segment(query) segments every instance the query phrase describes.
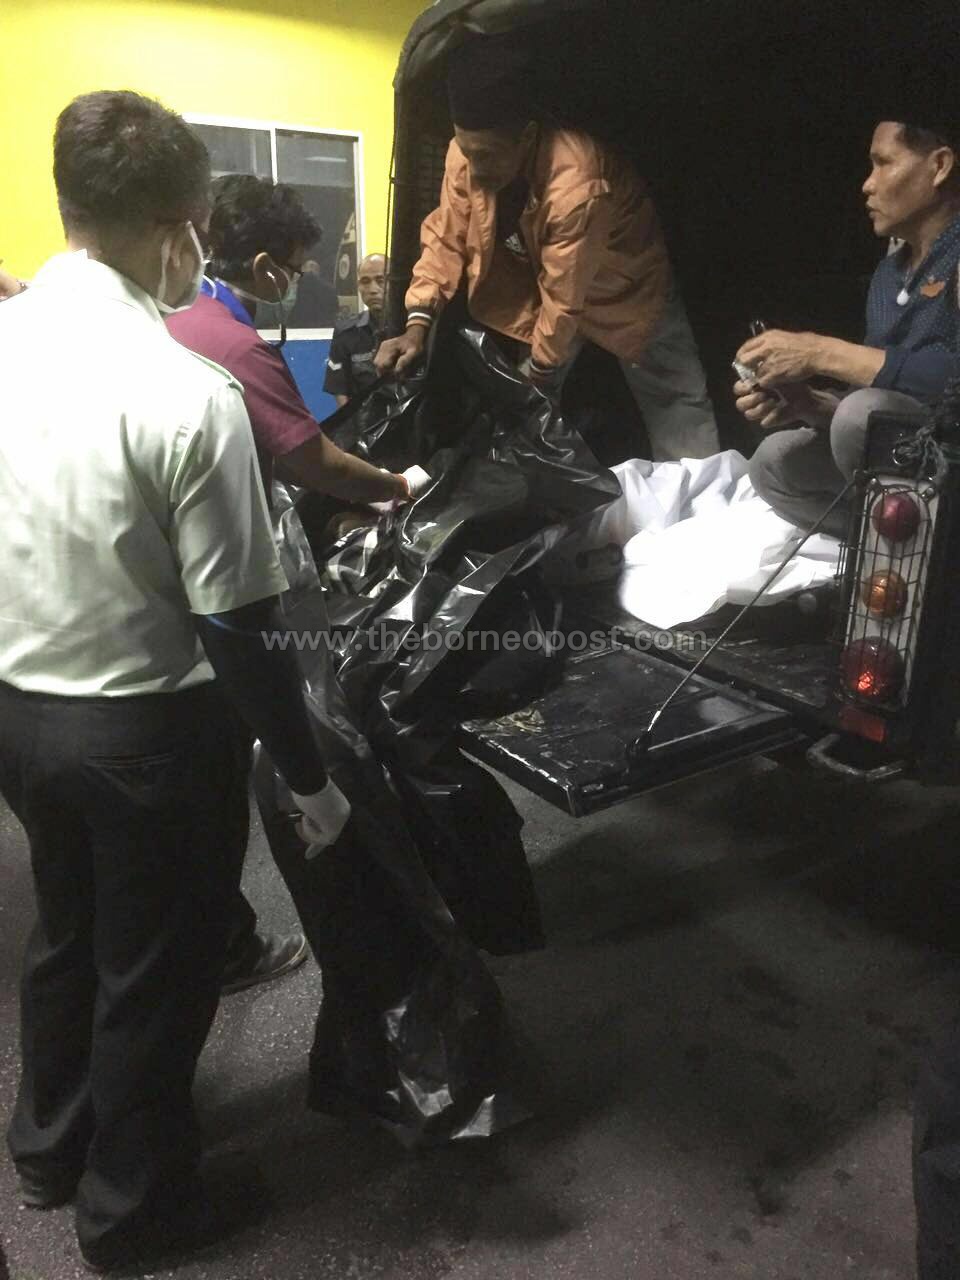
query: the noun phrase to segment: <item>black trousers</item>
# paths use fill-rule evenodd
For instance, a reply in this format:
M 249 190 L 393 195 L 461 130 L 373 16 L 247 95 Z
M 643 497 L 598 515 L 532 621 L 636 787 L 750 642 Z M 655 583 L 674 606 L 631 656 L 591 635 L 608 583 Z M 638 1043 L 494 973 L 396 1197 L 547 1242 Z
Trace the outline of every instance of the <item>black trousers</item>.
M 215 1012 L 244 847 L 237 837 L 237 815 L 246 801 L 245 737 L 214 684 L 179 693 L 133 698 L 69 699 L 22 693 L 0 683 L 0 791 L 28 834 L 38 914 L 24 960 L 21 994 L 22 1081 L 8 1137 L 12 1157 L 25 1179 L 63 1186 L 77 1179 L 77 1232 L 81 1245 L 100 1254 L 125 1245 L 196 1165 L 200 1147 L 191 1094 L 196 1064 Z
M 959 1020 L 947 1036 L 935 1048 L 920 1075 L 914 1100 L 914 1143 L 913 1166 L 918 1235 L 918 1280 L 956 1280 L 960 1275 L 960 1024 Z

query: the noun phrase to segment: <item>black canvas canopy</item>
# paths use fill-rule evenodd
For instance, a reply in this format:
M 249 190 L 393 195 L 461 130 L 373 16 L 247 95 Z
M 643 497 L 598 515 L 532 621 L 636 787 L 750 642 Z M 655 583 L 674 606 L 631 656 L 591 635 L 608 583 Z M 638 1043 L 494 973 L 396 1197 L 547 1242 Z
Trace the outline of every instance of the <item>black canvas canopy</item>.
M 759 3 L 755 0 L 440 0 L 415 20 L 404 46 L 395 79 L 397 108 L 391 318 L 399 326 L 406 281 L 418 254 L 420 221 L 437 201 L 444 151 L 452 131 L 443 83 L 450 48 L 472 36 L 512 31 L 534 54 L 535 95 L 546 118 L 591 132 L 627 152 L 652 186 L 730 441 L 750 450 L 729 403 L 729 359 L 754 315 L 784 327 L 813 329 L 860 341 L 866 283 L 885 246 L 876 241 L 865 215 L 860 187 L 867 174 L 870 136 L 878 119 L 949 122 L 959 115 L 952 52 L 956 43 L 955 4 L 937 0 L 910 9 L 881 0 L 808 0 L 799 4 Z

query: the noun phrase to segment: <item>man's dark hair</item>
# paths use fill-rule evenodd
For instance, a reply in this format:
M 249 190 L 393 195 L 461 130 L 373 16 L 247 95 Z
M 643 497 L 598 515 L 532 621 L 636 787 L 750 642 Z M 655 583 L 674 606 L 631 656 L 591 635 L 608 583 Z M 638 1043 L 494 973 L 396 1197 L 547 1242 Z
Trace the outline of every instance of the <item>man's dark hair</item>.
M 203 214 L 209 197 L 210 163 L 206 147 L 180 116 L 155 101 L 129 91 L 101 91 L 78 96 L 59 114 L 54 135 L 54 177 L 62 219 L 67 230 L 135 226 L 192 220 Z
M 308 211 L 296 190 L 290 186 L 247 175 L 230 175 L 216 181 L 213 186 L 214 202 L 210 223 L 209 240 L 211 251 L 210 273 L 229 281 L 237 281 L 249 276 L 253 259 L 261 252 L 267 252 L 279 266 L 286 263 L 294 249 L 313 246 L 322 236 L 322 228 L 314 216 Z
M 451 52 L 447 64 L 447 84 L 451 115 L 455 125 L 468 130 L 490 130 L 518 136 L 536 114 L 531 86 L 532 66 L 528 51 L 518 43 L 513 32 L 498 35 L 470 38 Z
M 953 169 L 944 185 L 944 191 L 955 199 L 960 193 L 960 128 L 945 125 L 925 126 L 900 122 L 900 139 L 906 147 L 920 155 L 927 155 L 941 147 L 949 148 L 954 153 L 955 161 Z
M 960 162 L 960 127 L 953 128 L 945 126 L 928 127 L 907 123 L 900 123 L 901 140 L 907 147 L 916 152 L 926 154 L 940 147 L 947 147 L 954 151 Z

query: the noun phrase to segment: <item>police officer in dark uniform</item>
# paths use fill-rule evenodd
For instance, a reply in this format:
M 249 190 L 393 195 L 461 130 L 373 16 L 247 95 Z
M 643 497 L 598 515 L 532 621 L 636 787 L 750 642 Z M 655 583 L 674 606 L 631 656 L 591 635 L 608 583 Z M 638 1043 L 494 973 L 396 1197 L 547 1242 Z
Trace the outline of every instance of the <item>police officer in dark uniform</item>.
M 382 253 L 367 255 L 358 268 L 358 289 L 364 308 L 359 315 L 340 322 L 335 328 L 330 350 L 324 388 L 329 394 L 334 395 L 339 406 L 363 390 L 375 380 L 374 356 L 381 342 L 387 260 Z

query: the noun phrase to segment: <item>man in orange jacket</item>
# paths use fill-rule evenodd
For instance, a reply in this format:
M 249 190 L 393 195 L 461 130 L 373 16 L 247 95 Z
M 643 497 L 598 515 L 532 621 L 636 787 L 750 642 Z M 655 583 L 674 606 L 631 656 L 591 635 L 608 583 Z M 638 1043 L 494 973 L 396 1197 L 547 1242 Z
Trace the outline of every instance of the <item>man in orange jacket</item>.
M 529 73 L 523 54 L 504 37 L 487 37 L 462 44 L 451 57 L 448 80 L 455 135 L 448 152 L 440 205 L 422 224 L 422 250 L 407 297 L 407 332 L 382 344 L 377 357 L 378 370 L 402 372 L 420 357 L 434 320 L 465 278 L 470 315 L 478 322 L 530 347 L 523 370 L 547 393 L 557 393 L 582 344 L 588 339 L 617 356 L 643 415 L 655 458 L 705 457 L 718 450 L 716 426 L 697 349 L 673 276 L 655 208 L 643 181 L 628 161 L 587 134 L 538 124 L 527 91 Z

